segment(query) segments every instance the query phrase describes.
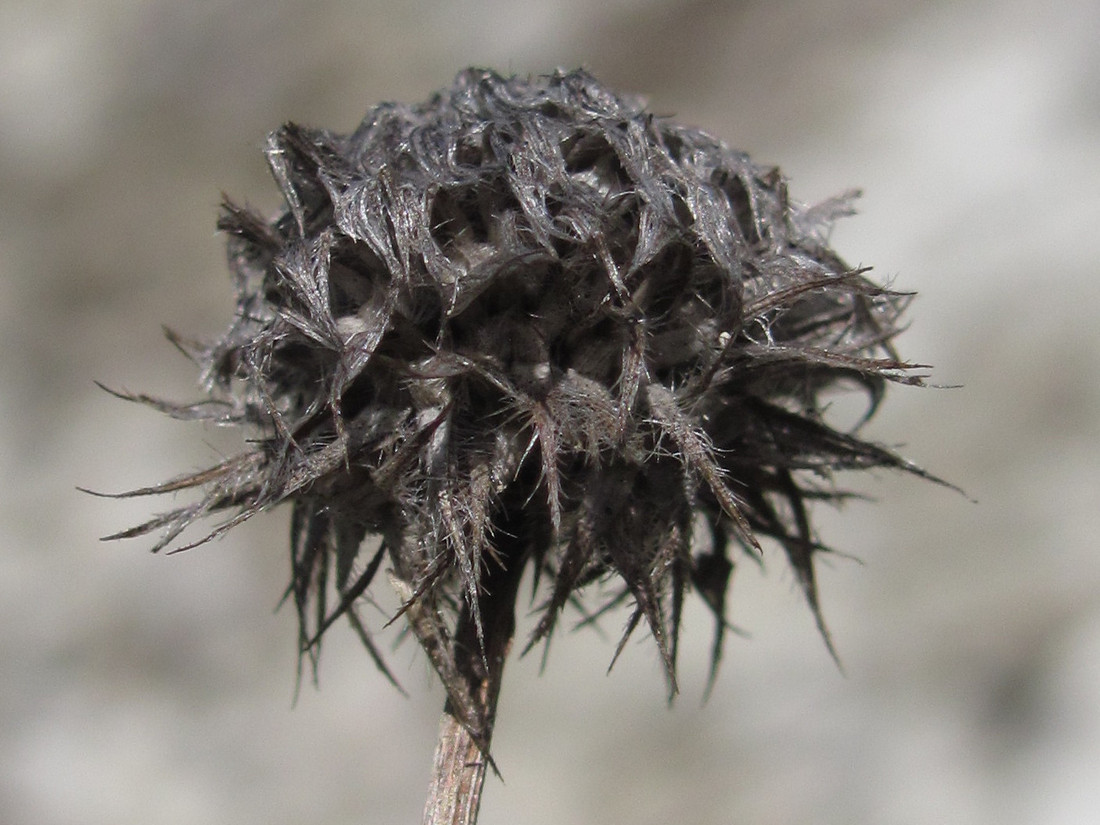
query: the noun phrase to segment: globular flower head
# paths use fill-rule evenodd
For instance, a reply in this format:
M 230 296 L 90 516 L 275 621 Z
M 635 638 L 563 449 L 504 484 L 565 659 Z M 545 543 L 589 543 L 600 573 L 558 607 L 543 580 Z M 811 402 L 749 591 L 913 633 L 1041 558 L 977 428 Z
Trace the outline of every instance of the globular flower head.
M 158 548 L 174 544 L 186 526 L 220 511 L 229 514 L 202 542 L 261 512 L 287 501 L 292 507 L 292 593 L 308 651 L 336 616 L 351 619 L 377 659 L 354 607 L 387 559 L 412 625 L 445 680 L 448 639 L 460 604 L 473 605 L 493 570 L 529 565 L 535 573 L 537 617 L 530 644 L 548 638 L 568 603 L 586 610 L 623 602 L 633 606 L 624 639 L 643 620 L 655 638 L 671 681 L 683 595 L 694 588 L 716 617 L 715 665 L 722 645 L 726 594 L 737 553 L 758 554 L 760 536 L 782 547 L 820 624 L 812 559 L 822 546 L 816 541 L 807 504 L 843 495 L 831 477 L 837 471 L 885 466 L 919 472 L 888 450 L 831 426 L 825 417 L 826 395 L 839 388 L 857 386 L 869 395 L 869 416 L 880 400 L 886 382 L 920 383 L 890 346 L 907 300 L 850 269 L 825 243 L 833 218 L 849 213 L 849 196 L 808 209 L 789 199 L 784 178 L 704 133 L 648 114 L 641 102 L 614 94 L 580 70 L 532 80 L 470 69 L 422 105 L 381 104 L 348 136 L 287 125 L 269 139 L 267 156 L 287 206 L 273 221 L 226 202 L 219 225 L 229 238 L 229 261 L 237 286 L 237 316 L 223 338 L 209 347 L 174 339 L 201 363 L 209 400 L 187 407 L 154 402 L 178 418 L 205 418 L 249 428 L 248 450 L 200 473 L 136 492 L 202 491 L 198 500 L 119 535 L 164 530 Z M 602 584 L 603 604 L 584 608 L 587 586 Z

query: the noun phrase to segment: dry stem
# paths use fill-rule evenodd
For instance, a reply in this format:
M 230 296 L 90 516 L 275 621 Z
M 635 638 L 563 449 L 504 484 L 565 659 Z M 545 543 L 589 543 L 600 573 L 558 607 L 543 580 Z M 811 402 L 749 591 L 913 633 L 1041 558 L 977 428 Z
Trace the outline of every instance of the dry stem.
M 478 639 L 472 609 L 466 604 L 460 615 L 454 641 L 456 662 L 464 684 L 460 696 L 450 690 L 441 721 L 428 797 L 424 812 L 423 825 L 476 825 L 486 768 L 494 766 L 489 752 L 503 669 L 515 629 L 515 605 L 523 564 L 523 552 L 501 553 L 503 567 L 491 564 L 478 600 L 484 636 L 484 652 Z

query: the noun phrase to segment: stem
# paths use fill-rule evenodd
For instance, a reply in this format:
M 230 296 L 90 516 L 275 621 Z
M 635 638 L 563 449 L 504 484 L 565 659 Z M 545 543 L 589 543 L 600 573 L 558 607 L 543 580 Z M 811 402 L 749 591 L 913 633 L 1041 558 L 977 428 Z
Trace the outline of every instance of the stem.
M 455 663 L 462 678 L 461 700 L 450 690 L 441 721 L 427 802 L 424 810 L 423 825 L 476 825 L 486 768 L 494 766 L 489 752 L 504 665 L 515 630 L 515 606 L 524 560 L 522 548 L 499 547 L 501 565 L 490 563 L 478 601 L 484 637 L 484 651 L 478 638 L 472 608 L 465 603 L 459 617 L 454 640 Z
M 474 825 L 477 821 L 487 761 L 471 734 L 453 715 L 445 712 L 440 723 L 439 738 L 433 764 L 433 773 L 423 819 L 424 825 Z

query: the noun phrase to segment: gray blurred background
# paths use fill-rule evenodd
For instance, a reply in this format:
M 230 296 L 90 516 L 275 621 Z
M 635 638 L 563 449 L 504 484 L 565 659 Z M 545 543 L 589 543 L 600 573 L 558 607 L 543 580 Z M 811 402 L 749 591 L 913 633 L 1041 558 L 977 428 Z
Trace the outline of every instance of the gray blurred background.
M 898 823 L 1095 823 L 1100 821 L 1100 323 L 1100 140 L 1100 6 L 1094 1 L 955 0 L 940 2 L 578 0 L 372 3 L 2 0 L 0 21 L 0 822 L 18 825 L 418 823 L 442 697 L 416 648 L 404 643 L 389 658 L 411 697 L 405 699 L 377 674 L 348 629 L 335 629 L 321 663 L 319 691 L 306 684 L 296 705 L 293 611 L 273 612 L 286 580 L 286 514 L 264 517 L 218 543 L 176 556 L 152 556 L 142 542 L 98 544 L 97 537 L 147 517 L 159 503 L 94 500 L 73 488 L 128 489 L 204 465 L 235 445 L 220 432 L 174 422 L 101 393 L 92 381 L 181 400 L 197 397 L 194 369 L 161 337 L 161 323 L 192 334 L 218 334 L 230 318 L 232 295 L 214 222 L 221 190 L 267 211 L 279 204 L 260 151 L 265 133 L 288 119 L 347 132 L 380 99 L 420 100 L 468 63 L 524 74 L 584 65 L 611 86 L 648 95 L 652 110 L 702 127 L 788 173 L 794 197 L 809 202 L 862 186 L 861 214 L 838 225 L 833 240 L 847 259 L 920 294 L 901 348 L 953 389 L 894 390 L 871 434 L 964 488 L 977 501 L 908 478 L 876 477 L 859 485 L 879 500 L 818 513 L 822 537 L 863 563 L 835 556 L 821 567 L 822 602 L 846 671 L 834 668 L 778 552 L 770 551 L 763 571 L 743 563 L 735 579 L 731 619 L 752 638 L 730 638 L 718 687 L 702 705 L 710 627 L 700 609 L 688 612 L 681 697 L 668 711 L 653 643 L 642 637 L 605 676 L 614 641 L 590 632 L 558 637 L 542 678 L 537 655 L 513 662 L 506 676 L 495 748 L 506 781 L 487 783 L 482 825 L 513 823 Z M 604 625 L 613 638 L 623 615 Z

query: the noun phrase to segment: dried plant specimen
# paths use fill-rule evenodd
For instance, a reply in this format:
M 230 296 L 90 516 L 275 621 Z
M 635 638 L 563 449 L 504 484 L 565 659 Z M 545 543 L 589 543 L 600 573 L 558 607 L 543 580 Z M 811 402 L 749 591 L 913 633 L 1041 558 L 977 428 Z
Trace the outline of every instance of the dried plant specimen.
M 537 622 L 526 647 L 548 640 L 570 604 L 590 616 L 621 603 L 631 611 L 618 649 L 640 624 L 652 633 L 673 693 L 683 598 L 694 589 L 715 615 L 712 677 L 722 650 L 728 583 L 739 553 L 759 554 L 761 537 L 782 547 L 824 635 L 814 580 L 813 555 L 823 549 L 810 525 L 809 503 L 842 499 L 834 471 L 883 467 L 925 475 L 891 451 L 828 423 L 825 396 L 845 387 L 865 391 L 872 416 L 888 383 L 921 384 L 920 367 L 899 359 L 892 345 L 908 300 L 846 265 L 825 242 L 831 221 L 850 212 L 850 195 L 810 208 L 788 199 L 786 179 L 704 133 L 649 114 L 640 101 L 612 93 L 583 71 L 525 80 L 469 69 L 422 105 L 378 105 L 350 136 L 287 125 L 270 136 L 266 154 L 287 206 L 272 221 L 227 201 L 218 226 L 229 236 L 229 263 L 237 284 L 236 318 L 221 340 L 206 345 L 171 337 L 201 365 L 207 400 L 180 406 L 132 395 L 177 417 L 240 425 L 250 434 L 247 450 L 205 471 L 131 493 L 138 496 L 196 489 L 198 499 L 115 537 L 161 532 L 157 548 L 194 546 L 284 502 L 293 507 L 290 593 L 299 613 L 301 650 L 310 656 L 334 619 L 348 617 L 382 670 L 386 666 L 355 606 L 386 570 L 402 598 L 402 614 L 446 687 L 452 752 L 441 746 L 439 774 L 480 770 L 459 798 L 475 814 L 521 575 L 532 571 Z M 195 542 L 180 543 L 184 529 L 219 513 L 224 517 Z

